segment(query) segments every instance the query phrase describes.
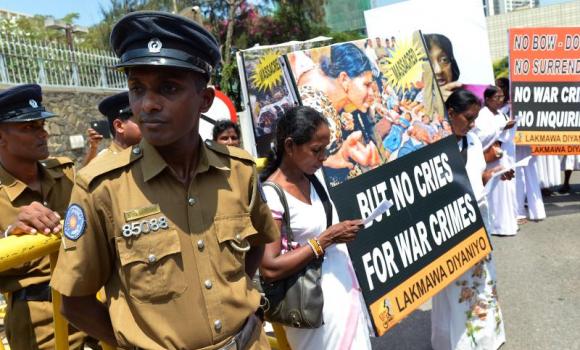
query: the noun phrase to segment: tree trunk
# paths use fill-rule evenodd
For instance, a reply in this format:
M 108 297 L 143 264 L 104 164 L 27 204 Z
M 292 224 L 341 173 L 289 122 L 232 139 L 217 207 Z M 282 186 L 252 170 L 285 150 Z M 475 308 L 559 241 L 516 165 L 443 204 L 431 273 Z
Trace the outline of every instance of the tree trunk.
M 229 6 L 228 13 L 228 23 L 227 27 L 226 40 L 224 46 L 224 66 L 228 66 L 231 62 L 231 52 L 230 54 L 231 49 L 232 39 L 234 26 L 235 14 L 236 10 L 240 4 L 242 0 L 228 0 L 227 2 Z

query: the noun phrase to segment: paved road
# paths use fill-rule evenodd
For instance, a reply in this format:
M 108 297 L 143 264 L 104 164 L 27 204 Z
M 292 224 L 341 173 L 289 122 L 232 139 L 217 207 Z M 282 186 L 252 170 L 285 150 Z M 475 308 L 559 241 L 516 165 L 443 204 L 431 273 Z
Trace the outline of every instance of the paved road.
M 522 226 L 516 237 L 492 237 L 498 277 L 498 291 L 506 328 L 507 341 L 501 350 L 580 350 L 580 174 L 575 171 L 572 181 L 572 194 L 562 195 L 556 194 L 544 198 L 548 218 L 540 222 L 530 222 Z M 430 350 L 430 303 L 426 303 L 423 307 L 382 337 L 373 340 L 373 349 L 422 350 Z

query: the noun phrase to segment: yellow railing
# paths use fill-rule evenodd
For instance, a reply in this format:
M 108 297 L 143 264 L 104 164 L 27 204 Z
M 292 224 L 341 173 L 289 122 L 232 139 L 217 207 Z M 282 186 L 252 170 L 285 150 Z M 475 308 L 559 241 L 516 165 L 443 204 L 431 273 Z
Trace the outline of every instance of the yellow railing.
M 46 255 L 50 255 L 51 273 L 56 264 L 61 239 L 59 234 L 44 235 L 44 234 L 11 236 L 2 239 L 0 246 L 0 271 L 2 271 L 19 266 L 27 262 L 41 257 Z M 52 289 L 53 318 L 55 335 L 55 350 L 69 350 L 68 337 L 68 321 L 60 314 L 61 300 L 61 296 L 56 290 Z M 103 350 L 113 350 L 112 347 L 106 344 L 101 344 Z
M 39 234 L 35 235 L 9 236 L 0 240 L 0 272 L 23 264 L 27 262 L 49 254 L 58 251 L 60 243 L 60 236 L 54 234 L 48 235 Z
M 50 235 L 37 234 L 33 235 L 10 236 L 0 240 L 0 272 L 19 266 L 27 262 L 41 257 L 46 255 L 50 255 L 51 269 L 51 273 L 56 263 L 61 240 L 59 235 L 52 234 Z M 61 296 L 56 290 L 52 289 L 53 316 L 55 336 L 55 350 L 68 350 L 68 321 L 60 314 L 61 300 Z M 291 350 L 288 345 L 282 328 L 278 326 L 274 326 L 275 333 L 277 338 L 269 337 L 269 342 L 273 349 L 284 350 Z M 103 350 L 113 350 L 113 347 L 105 344 L 101 344 Z M 0 350 L 5 349 L 0 340 Z
M 27 235 L 19 237 L 15 236 L 8 237 L 1 240 L 0 249 L 0 272 L 20 265 L 37 258 L 57 251 L 60 243 L 60 237 L 57 235 Z M 0 350 L 5 350 L 2 343 L 0 340 Z M 61 349 L 68 349 L 68 342 L 67 347 Z M 9 302 L 8 297 L 5 302 Z M 56 336 L 60 336 L 56 332 Z
M 6 295 L 3 295 L 4 299 L 6 302 L 6 306 L 0 308 L 0 318 L 4 319 L 5 314 L 8 301 L 6 297 Z M 0 350 L 5 350 L 2 337 L 0 337 Z
M 256 167 L 258 172 L 261 172 L 265 167 L 267 163 L 267 158 L 257 158 L 256 161 Z

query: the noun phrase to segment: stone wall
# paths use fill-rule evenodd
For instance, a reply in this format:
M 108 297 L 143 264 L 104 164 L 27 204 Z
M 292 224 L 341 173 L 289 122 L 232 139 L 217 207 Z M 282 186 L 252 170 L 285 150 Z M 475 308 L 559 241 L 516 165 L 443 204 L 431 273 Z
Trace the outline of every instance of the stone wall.
M 86 134 L 90 120 L 106 119 L 99 111 L 97 107 L 100 101 L 104 98 L 119 92 L 121 90 L 103 89 L 79 88 L 65 88 L 43 87 L 43 104 L 47 110 L 56 114 L 58 116 L 47 120 L 46 127 L 49 134 L 49 148 L 51 156 L 66 156 L 74 160 L 79 168 L 87 149 L 87 139 Z M 79 134 L 83 135 L 85 142 L 85 148 L 79 149 L 71 149 L 69 136 Z M 110 139 L 106 139 L 101 142 L 100 149 L 106 148 L 110 144 Z M 0 85 L 0 91 L 10 87 L 9 86 Z

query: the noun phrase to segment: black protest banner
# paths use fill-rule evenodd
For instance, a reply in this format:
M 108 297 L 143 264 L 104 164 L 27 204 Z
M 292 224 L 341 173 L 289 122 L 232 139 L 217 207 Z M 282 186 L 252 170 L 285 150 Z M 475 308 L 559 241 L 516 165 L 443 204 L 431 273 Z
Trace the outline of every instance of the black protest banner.
M 349 252 L 377 333 L 381 335 L 487 255 L 491 248 L 458 148 L 456 138 L 452 136 L 413 152 L 413 157 L 404 157 L 329 189 L 341 218 L 367 217 L 380 202 L 388 198 L 395 204 L 386 213 L 378 217 L 366 228 L 361 231 L 355 241 L 348 244 Z
M 524 145 L 531 145 L 534 154 L 580 154 L 580 112 L 578 108 L 580 101 L 580 27 L 570 28 L 519 28 L 510 30 L 510 68 L 512 107 L 512 113 L 518 121 L 518 130 L 516 134 L 516 143 Z
M 328 188 L 341 220 L 367 217 L 382 200 L 389 199 L 395 204 L 387 213 L 378 217 L 348 245 L 352 262 L 376 331 L 380 336 L 489 253 L 491 249 L 455 138 L 447 120 L 440 92 L 421 33 L 412 32 L 398 35 L 397 44 L 386 48 L 377 44 L 385 42 L 384 38 L 362 40 L 286 54 L 283 60 L 284 75 L 295 90 L 301 104 L 316 108 L 328 121 L 331 134 L 328 156 L 322 167 Z

